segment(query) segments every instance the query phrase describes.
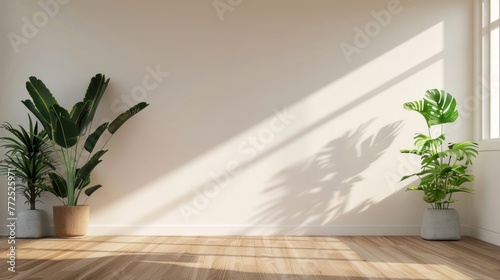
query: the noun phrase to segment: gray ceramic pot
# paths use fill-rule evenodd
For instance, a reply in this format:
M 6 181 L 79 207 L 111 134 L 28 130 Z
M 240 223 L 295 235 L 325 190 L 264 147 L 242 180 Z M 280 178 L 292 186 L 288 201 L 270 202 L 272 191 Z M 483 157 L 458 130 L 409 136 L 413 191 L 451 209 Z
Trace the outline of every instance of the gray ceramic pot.
M 428 240 L 458 240 L 461 238 L 460 229 L 460 221 L 458 213 L 455 209 L 436 209 L 428 208 L 424 213 L 421 230 L 421 238 Z
M 48 216 L 46 212 L 42 210 L 24 210 L 17 214 L 16 227 L 16 238 L 42 238 L 47 236 L 48 230 Z

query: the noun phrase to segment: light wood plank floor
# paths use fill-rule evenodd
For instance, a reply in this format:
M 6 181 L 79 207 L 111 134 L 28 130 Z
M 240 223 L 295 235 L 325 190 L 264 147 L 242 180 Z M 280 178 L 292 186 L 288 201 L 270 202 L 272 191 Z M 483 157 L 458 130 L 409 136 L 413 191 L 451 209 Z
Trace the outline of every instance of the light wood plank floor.
M 25 280 L 46 279 L 90 279 L 95 280 L 112 279 L 116 280 L 139 279 L 151 280 L 158 279 L 236 279 L 240 280 L 247 279 L 500 279 L 500 247 L 468 237 L 456 242 L 437 242 L 425 241 L 417 237 L 316 237 L 280 236 L 166 237 L 114 236 L 89 236 L 79 239 L 63 239 L 49 238 L 36 240 L 16 239 L 16 273 L 7 271 L 8 265 L 5 260 L 9 246 L 5 237 L 0 238 L 1 269 L 0 279 L 21 279 Z

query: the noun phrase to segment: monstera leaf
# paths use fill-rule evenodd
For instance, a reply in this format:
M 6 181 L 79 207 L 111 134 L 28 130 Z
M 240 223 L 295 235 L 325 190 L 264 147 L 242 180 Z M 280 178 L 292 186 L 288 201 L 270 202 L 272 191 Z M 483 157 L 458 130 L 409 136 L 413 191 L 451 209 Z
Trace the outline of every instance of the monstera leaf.
M 458 112 L 456 108 L 456 101 L 454 97 L 449 93 L 442 90 L 433 89 L 427 91 L 424 99 L 411 102 L 404 103 L 403 107 L 407 110 L 415 111 L 421 114 L 425 119 L 428 127 L 441 124 L 454 122 L 458 117 Z

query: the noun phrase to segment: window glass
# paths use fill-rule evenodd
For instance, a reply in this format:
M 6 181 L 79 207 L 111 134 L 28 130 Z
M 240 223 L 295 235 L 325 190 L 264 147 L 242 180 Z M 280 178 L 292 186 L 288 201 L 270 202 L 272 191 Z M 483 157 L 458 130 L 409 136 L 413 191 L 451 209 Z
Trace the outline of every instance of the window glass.
M 499 4 L 500 0 L 483 0 L 482 15 L 482 31 L 482 60 L 483 65 L 482 69 L 483 79 L 483 104 L 482 108 L 483 112 L 483 139 L 496 139 L 500 138 L 500 95 L 499 88 L 500 72 L 499 68 L 500 64 L 500 56 L 499 39 L 500 35 L 499 22 L 499 17 L 500 9 Z

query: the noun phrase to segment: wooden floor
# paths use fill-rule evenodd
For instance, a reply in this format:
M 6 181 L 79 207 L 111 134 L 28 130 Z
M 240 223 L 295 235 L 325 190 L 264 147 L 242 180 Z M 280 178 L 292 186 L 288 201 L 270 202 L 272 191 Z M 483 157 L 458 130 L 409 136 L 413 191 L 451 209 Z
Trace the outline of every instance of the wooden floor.
M 151 237 L 129 236 L 89 236 L 79 239 L 63 239 L 49 238 L 36 240 L 16 239 L 16 273 L 7 270 L 8 240 L 4 237 L 0 238 L 0 279 L 21 279 L 25 280 L 44 279 L 90 279 L 94 280 L 113 279 L 143 279 L 147 280 L 162 279 L 304 279 L 500 279 L 500 247 L 468 237 L 456 242 L 423 241 L 418 237 L 309 237 L 287 236 L 236 236 L 214 237 Z

